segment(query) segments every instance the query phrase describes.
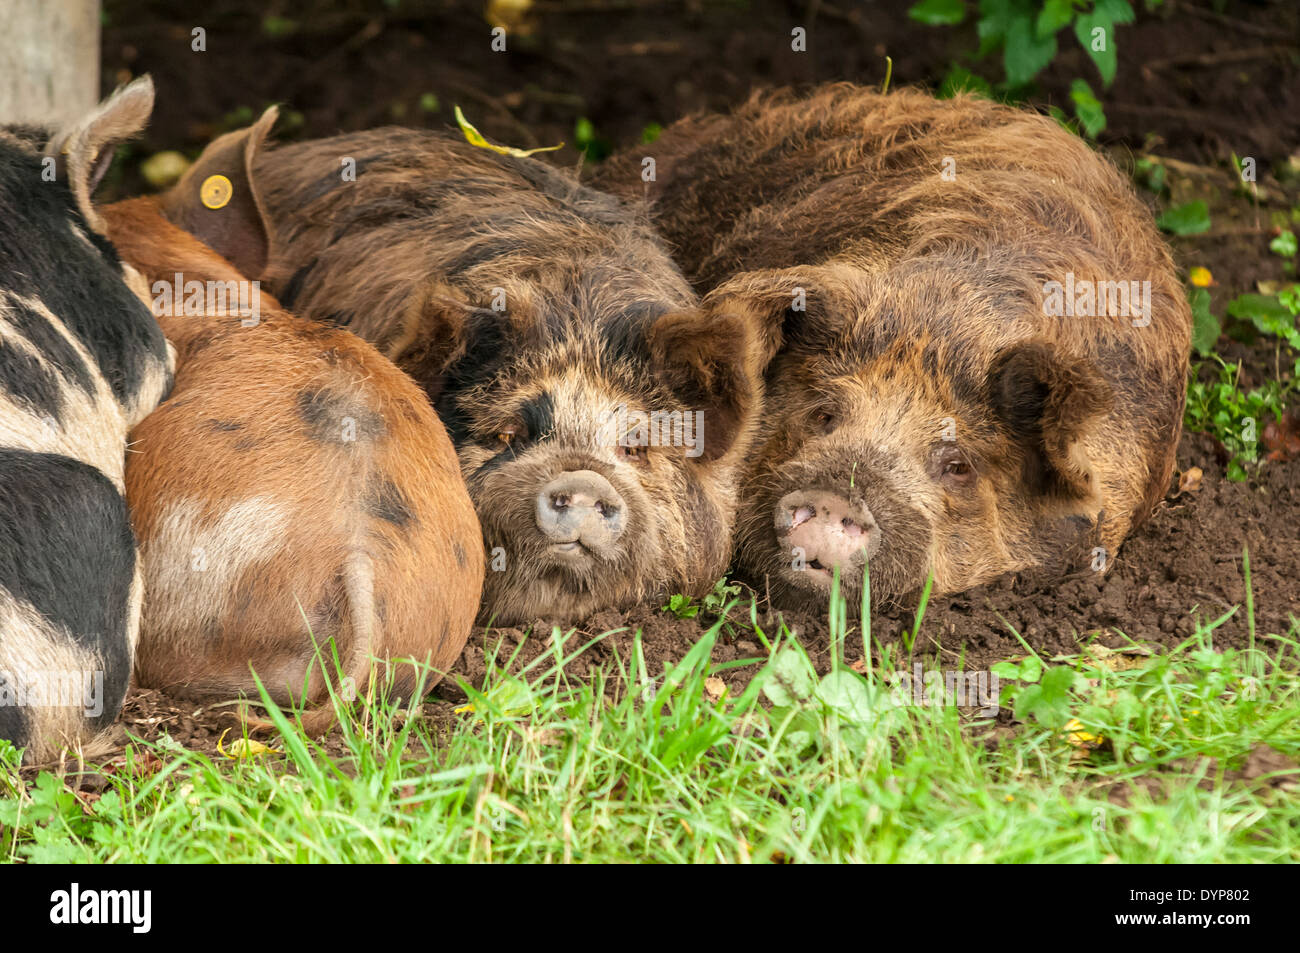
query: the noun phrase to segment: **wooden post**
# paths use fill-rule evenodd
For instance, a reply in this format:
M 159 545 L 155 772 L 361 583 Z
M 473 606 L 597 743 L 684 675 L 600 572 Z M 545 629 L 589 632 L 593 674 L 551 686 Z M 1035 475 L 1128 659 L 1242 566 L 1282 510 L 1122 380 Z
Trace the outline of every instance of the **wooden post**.
M 94 106 L 99 97 L 100 0 L 0 0 L 0 122 L 32 122 L 56 127 Z

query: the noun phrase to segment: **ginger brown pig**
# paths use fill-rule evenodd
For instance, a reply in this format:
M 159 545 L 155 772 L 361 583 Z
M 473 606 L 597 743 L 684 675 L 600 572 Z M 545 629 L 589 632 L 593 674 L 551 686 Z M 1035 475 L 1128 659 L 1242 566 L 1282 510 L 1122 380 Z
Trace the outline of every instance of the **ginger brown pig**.
M 433 666 L 432 685 L 465 645 L 479 602 L 484 569 L 478 524 L 447 435 L 420 388 L 368 344 L 348 332 L 295 317 L 243 276 L 264 266 L 268 244 L 251 161 L 276 116 L 272 109 L 255 126 L 217 138 L 169 194 L 120 202 L 103 211 L 113 244 L 148 279 L 161 325 L 179 353 L 173 396 L 134 430 L 126 477 L 127 495 L 143 558 L 146 598 L 136 672 L 140 684 L 199 699 L 257 694 L 254 671 L 275 701 L 315 706 L 304 721 L 313 729 L 326 726 L 334 714 L 323 677 L 351 679 L 342 689 L 366 690 L 373 660 L 392 664 L 395 695 L 409 699 L 418 675 L 402 658 Z M 336 672 L 331 640 L 342 665 Z

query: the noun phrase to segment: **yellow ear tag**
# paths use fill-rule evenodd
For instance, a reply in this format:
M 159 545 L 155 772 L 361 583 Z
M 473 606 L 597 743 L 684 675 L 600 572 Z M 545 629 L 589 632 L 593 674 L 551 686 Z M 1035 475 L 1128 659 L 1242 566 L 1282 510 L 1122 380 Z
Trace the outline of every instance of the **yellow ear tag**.
M 204 180 L 200 188 L 200 198 L 205 207 L 215 210 L 220 209 L 227 205 L 233 194 L 233 185 L 225 175 L 215 174 Z

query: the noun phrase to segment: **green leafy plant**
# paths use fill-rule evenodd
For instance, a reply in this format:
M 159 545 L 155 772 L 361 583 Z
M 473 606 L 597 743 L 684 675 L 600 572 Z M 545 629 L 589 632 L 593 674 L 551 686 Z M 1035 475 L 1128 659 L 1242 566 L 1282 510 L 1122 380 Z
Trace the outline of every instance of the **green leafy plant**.
M 1094 139 L 1106 127 L 1106 120 L 1101 103 L 1096 97 L 1086 80 L 1076 78 L 1071 84 L 1070 95 L 1076 114 L 1087 136 Z
M 1297 238 L 1294 232 L 1288 229 L 1283 231 L 1269 243 L 1269 247 L 1272 252 L 1284 258 L 1293 258 L 1297 253 Z
M 1062 729 L 1069 720 L 1071 712 L 1071 691 L 1076 682 L 1076 672 L 1067 666 L 1046 666 L 1039 655 L 1032 653 L 1019 662 L 1006 661 L 995 664 L 989 671 L 1000 679 L 1014 683 L 1001 690 L 1001 701 L 1012 703 L 1014 717 L 1020 721 L 1032 720 L 1044 727 L 1054 730 Z
M 1012 95 L 1029 86 L 1060 52 L 1060 35 L 1068 29 L 1090 58 L 1106 88 L 1112 84 L 1118 69 L 1114 27 L 1134 21 L 1134 11 L 1128 0 L 984 0 L 978 0 L 976 29 L 980 44 L 973 57 L 980 60 L 1000 51 L 1003 76 L 995 91 Z M 1101 102 L 1084 79 L 1078 77 L 1071 83 L 1070 96 L 1077 118 L 1086 135 L 1094 138 L 1106 125 Z M 913 20 L 932 26 L 955 26 L 965 21 L 969 9 L 965 0 L 922 0 L 907 11 Z M 964 66 L 956 65 L 940 88 L 941 97 L 965 89 L 983 93 L 991 92 L 988 82 L 973 76 Z
M 585 153 L 590 161 L 599 161 L 609 156 L 613 150 L 613 143 L 605 136 L 598 134 L 591 120 L 585 117 L 581 117 L 576 121 L 574 135 L 576 147 Z
M 786 743 L 793 754 L 802 757 L 823 749 L 836 737 L 855 753 L 874 750 L 882 740 L 887 739 L 895 725 L 892 714 L 896 706 L 888 691 L 877 681 L 869 680 L 849 669 L 837 667 L 819 680 L 802 648 L 795 643 L 780 649 L 773 658 L 761 691 L 773 705 L 768 714 L 774 733 Z
M 1202 356 L 1210 356 L 1221 333 L 1221 325 L 1210 309 L 1210 294 L 1205 288 L 1191 288 L 1188 295 L 1193 315 L 1192 344 L 1194 352 Z
M 927 25 L 957 25 L 964 21 L 966 13 L 964 0 L 922 0 L 908 10 L 909 17 Z
M 1200 364 L 1193 367 L 1193 378 L 1189 384 L 1184 424 L 1191 430 L 1210 432 L 1220 440 L 1230 455 L 1227 471 L 1229 480 L 1244 481 L 1247 477 L 1245 464 L 1257 462 L 1259 441 L 1269 414 L 1275 420 L 1280 419 L 1285 408 L 1288 392 L 1293 389 L 1294 381 L 1287 384 L 1274 380 L 1267 381 L 1263 387 L 1244 392 L 1239 387 L 1240 365 L 1224 361 L 1216 355 L 1210 355 L 1219 365 L 1218 380 L 1207 383 L 1197 380 Z
M 661 607 L 662 611 L 669 612 L 682 619 L 688 619 L 696 617 L 702 609 L 711 615 L 721 615 L 727 604 L 739 596 L 743 590 L 739 584 L 731 583 L 724 577 L 716 582 L 713 590 L 707 594 L 697 603 L 689 596 L 682 594 L 675 594 L 670 597 L 668 603 Z
M 1157 219 L 1157 225 L 1160 229 L 1181 236 L 1205 233 L 1211 228 L 1211 222 L 1206 203 L 1202 200 L 1197 200 L 1165 210 Z
M 1071 690 L 1075 683 L 1076 673 L 1068 666 L 1052 666 L 1045 670 L 1039 680 L 1009 689 L 1009 698 L 1013 703 L 1013 715 L 1019 721 L 1033 720 L 1044 727 L 1057 730 L 1063 728 L 1069 720 L 1071 712 Z
M 1300 388 L 1300 356 L 1295 357 L 1290 380 L 1268 380 L 1261 386 L 1244 393 L 1239 386 L 1241 365 L 1224 361 L 1212 352 L 1220 333 L 1220 323 L 1209 311 L 1209 293 L 1201 287 L 1188 291 L 1193 314 L 1193 349 L 1198 354 L 1216 361 L 1219 367 L 1216 381 L 1200 380 L 1203 362 L 1192 365 L 1184 422 L 1188 429 L 1211 433 L 1221 441 L 1230 455 L 1227 471 L 1228 479 L 1241 481 L 1247 478 L 1246 465 L 1258 461 L 1258 443 L 1270 414 L 1273 420 L 1280 420 L 1288 402 Z M 1300 314 L 1300 285 L 1290 285 L 1274 296 L 1251 293 L 1239 295 L 1226 306 L 1226 315 L 1237 323 L 1228 328 L 1235 337 L 1242 326 L 1279 339 L 1279 347 L 1285 346 L 1300 354 L 1300 331 L 1297 327 L 1297 318 Z
M 670 596 L 668 603 L 661 607 L 662 611 L 670 612 L 680 619 L 687 619 L 694 618 L 700 610 L 701 606 L 693 601 L 691 597 L 680 593 Z
M 1295 350 L 1300 352 L 1300 332 L 1296 326 L 1296 318 L 1300 311 L 1300 285 L 1292 285 L 1276 296 L 1250 293 L 1240 295 L 1227 305 L 1227 312 L 1230 316 L 1249 323 L 1261 333 L 1277 336 Z
M 1135 163 L 1134 176 L 1139 184 L 1156 194 L 1161 194 L 1166 188 L 1167 169 L 1165 165 L 1149 157 L 1138 157 Z

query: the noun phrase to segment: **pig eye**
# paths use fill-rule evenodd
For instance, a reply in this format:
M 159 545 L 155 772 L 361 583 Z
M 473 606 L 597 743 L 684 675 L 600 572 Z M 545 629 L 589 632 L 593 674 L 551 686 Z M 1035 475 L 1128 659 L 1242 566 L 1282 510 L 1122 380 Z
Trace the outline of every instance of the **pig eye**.
M 526 438 L 526 428 L 519 424 L 514 423 L 503 426 L 496 435 L 496 439 L 505 446 L 509 446 L 521 440 Z
M 956 488 L 966 488 L 972 485 L 976 478 L 976 472 L 969 460 L 961 451 L 955 448 L 945 448 L 939 455 L 936 462 L 937 477 L 946 485 Z
M 629 460 L 634 463 L 645 463 L 647 460 L 646 448 L 639 446 L 631 446 L 619 443 L 615 449 L 617 457 Z
M 816 429 L 824 433 L 829 433 L 837 427 L 838 420 L 834 411 L 829 408 L 822 408 L 814 413 L 812 419 L 813 424 Z

